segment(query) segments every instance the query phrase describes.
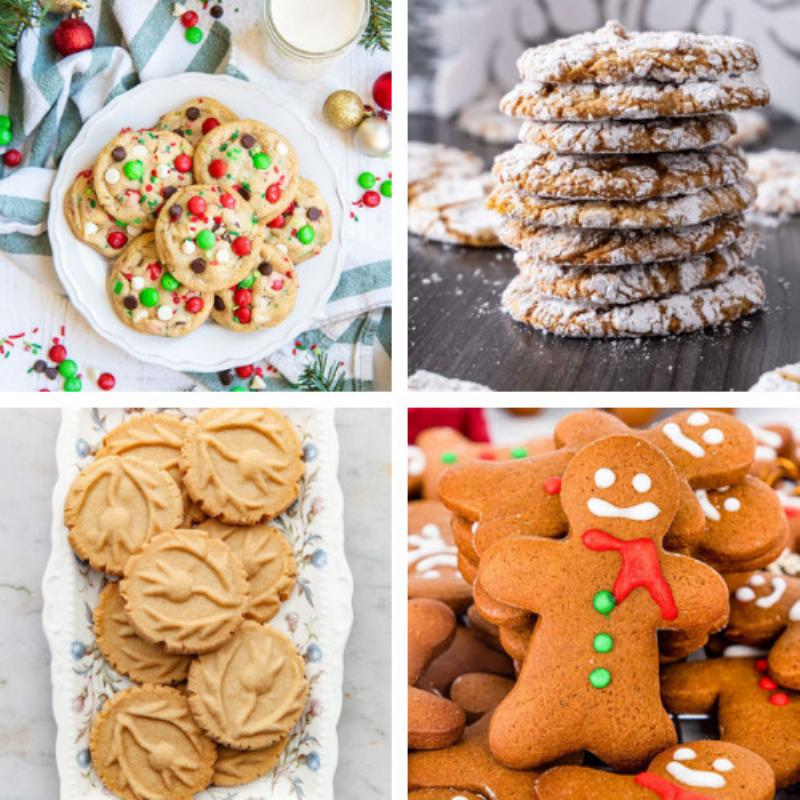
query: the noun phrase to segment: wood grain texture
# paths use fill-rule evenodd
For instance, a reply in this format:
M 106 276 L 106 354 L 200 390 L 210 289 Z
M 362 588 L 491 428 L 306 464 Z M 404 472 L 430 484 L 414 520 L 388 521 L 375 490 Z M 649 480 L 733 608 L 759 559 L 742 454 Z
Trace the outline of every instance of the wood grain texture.
M 753 260 L 761 267 L 767 290 L 767 306 L 758 314 L 719 329 L 677 337 L 628 340 L 559 339 L 515 322 L 499 308 L 502 291 L 516 272 L 509 250 L 502 249 L 482 251 L 433 243 L 409 237 L 409 374 L 422 369 L 508 391 L 680 391 L 747 390 L 766 371 L 800 359 L 800 217 L 773 228 L 760 228 L 765 246 Z M 413 115 L 409 127 L 411 140 L 444 142 L 478 152 L 489 162 L 503 148 L 486 145 L 461 132 L 451 123 Z M 800 139 L 800 125 L 775 121 L 768 146 L 793 148 Z

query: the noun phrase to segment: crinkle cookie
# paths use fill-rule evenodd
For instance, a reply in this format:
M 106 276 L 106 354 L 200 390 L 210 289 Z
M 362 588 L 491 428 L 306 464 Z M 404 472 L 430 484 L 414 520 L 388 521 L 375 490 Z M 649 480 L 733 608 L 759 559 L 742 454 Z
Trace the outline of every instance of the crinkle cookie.
M 654 81 L 679 83 L 699 79 L 713 81 L 735 74 L 756 70 L 759 65 L 758 53 L 750 43 L 736 37 L 676 31 L 628 31 L 617 20 L 609 20 L 603 27 L 526 50 L 518 61 L 520 76 L 526 80 L 579 83 L 616 84 L 645 79 Z
M 110 697 L 94 720 L 91 731 L 90 748 L 93 766 L 107 789 L 122 800 L 190 800 L 209 785 L 214 771 L 217 747 L 200 729 L 192 716 L 187 698 L 179 689 L 146 685 L 124 690 Z
M 255 252 L 263 240 L 257 225 L 257 219 L 249 203 L 219 186 L 209 185 L 194 185 L 175 193 L 159 215 L 155 230 L 156 246 L 162 262 L 170 265 L 171 272 L 180 283 L 201 292 L 217 291 L 243 280 L 259 263 Z
M 289 741 L 288 734 L 271 746 L 249 751 L 235 749 L 219 745 L 212 783 L 215 786 L 231 787 L 240 786 L 254 781 L 272 771 L 277 765 Z
M 753 210 L 765 214 L 800 214 L 800 152 L 774 148 L 763 152 L 748 154 L 748 174 L 758 185 L 758 194 Z
M 668 118 L 640 121 L 560 122 L 541 122 L 526 120 L 521 127 L 520 140 L 552 152 L 566 154 L 644 153 L 673 152 L 701 149 L 729 141 L 737 129 L 734 117 L 728 114 L 712 114 L 696 117 Z
M 130 556 L 140 551 L 154 535 L 174 529 L 182 520 L 183 508 L 180 489 L 168 472 L 148 461 L 133 457 L 106 456 L 95 460 L 76 477 L 68 492 L 64 509 L 64 522 L 69 530 L 69 543 L 80 558 L 89 562 L 94 569 L 120 576 Z
M 643 201 L 579 200 L 575 201 L 554 199 L 524 192 L 510 184 L 499 184 L 488 198 L 488 206 L 502 215 L 519 219 L 530 225 L 609 229 L 673 228 L 694 225 L 722 216 L 729 216 L 744 213 L 756 197 L 756 185 L 745 178 L 740 182 L 716 188 L 703 189 L 693 194 L 653 198 Z
M 600 307 L 565 300 L 546 298 L 529 289 L 522 277 L 516 277 L 503 293 L 503 309 L 518 321 L 559 336 L 600 338 L 660 336 L 691 332 L 732 321 L 757 311 L 765 302 L 765 288 L 757 268 L 744 266 L 735 269 L 725 278 L 709 286 L 655 300 L 646 300 L 627 305 Z
M 107 285 L 113 308 L 119 318 L 128 326 L 145 334 L 169 337 L 183 336 L 193 331 L 207 319 L 212 310 L 213 296 L 212 292 L 199 292 L 184 286 L 173 276 L 159 259 L 153 234 L 148 232 L 136 239 L 115 262 L 108 275 Z
M 240 120 L 217 126 L 201 140 L 195 156 L 197 181 L 201 183 L 216 184 L 236 192 L 251 204 L 257 217 L 265 224 L 277 217 L 296 196 L 299 183 L 299 167 L 297 155 L 289 141 L 275 130 L 255 120 Z
M 493 173 L 501 182 L 512 185 L 521 191 L 553 198 L 625 200 L 641 200 L 669 197 L 727 185 L 741 180 L 748 169 L 745 155 L 736 149 L 720 146 L 705 150 L 676 153 L 600 155 L 559 155 L 545 152 L 531 145 L 520 144 L 496 158 Z
M 93 178 L 91 168 L 79 173 L 72 185 L 65 195 L 64 202 L 64 210 L 66 218 L 75 236 L 106 257 L 116 257 L 127 245 L 141 233 L 141 229 L 115 220 L 99 203 L 93 187 Z
M 573 121 L 623 119 L 651 119 L 659 117 L 692 116 L 768 105 L 770 91 L 756 75 L 746 74 L 741 76 L 725 76 L 716 81 L 692 81 L 680 84 L 639 81 L 612 85 L 548 83 L 529 80 L 516 85 L 501 101 L 501 110 L 510 115 L 544 121 Z
M 147 230 L 154 228 L 159 210 L 175 191 L 194 182 L 193 167 L 193 147 L 189 142 L 172 132 L 147 130 L 123 130 L 107 144 L 100 154 L 93 168 L 93 181 L 98 200 L 105 210 L 117 220 Z
M 311 180 L 300 178 L 297 194 L 292 202 L 266 226 L 266 240 L 296 264 L 318 255 L 331 239 L 332 231 L 330 212 L 328 205 L 318 188 Z
M 255 255 L 256 268 L 237 284 L 218 292 L 214 298 L 214 309 L 211 315 L 215 322 L 235 332 L 251 332 L 278 325 L 290 314 L 295 305 L 298 286 L 296 270 L 290 259 L 271 244 L 264 242 L 257 247 Z
M 201 504 L 205 512 L 233 524 L 252 524 L 272 518 L 287 509 L 297 497 L 304 468 L 300 443 L 292 423 L 281 412 L 271 409 L 207 409 L 199 414 L 184 443 L 180 463 L 185 483 L 192 498 Z
M 198 97 L 190 100 L 178 108 L 163 115 L 156 124 L 155 129 L 171 131 L 183 137 L 195 147 L 204 136 L 221 124 L 237 120 L 236 114 L 222 103 L 215 99 L 206 97 Z
M 242 750 L 252 750 L 271 746 L 288 735 L 303 712 L 308 694 L 308 683 L 305 677 L 304 662 L 293 642 L 274 628 L 247 620 L 232 639 L 222 647 L 195 660 L 190 669 L 188 688 L 190 706 L 197 722 L 219 743 Z
M 474 177 L 484 170 L 483 159 L 476 154 L 453 147 L 423 142 L 408 142 L 408 167 L 409 199 L 413 197 L 419 189 L 424 188 L 429 180 L 437 177 L 462 178 Z

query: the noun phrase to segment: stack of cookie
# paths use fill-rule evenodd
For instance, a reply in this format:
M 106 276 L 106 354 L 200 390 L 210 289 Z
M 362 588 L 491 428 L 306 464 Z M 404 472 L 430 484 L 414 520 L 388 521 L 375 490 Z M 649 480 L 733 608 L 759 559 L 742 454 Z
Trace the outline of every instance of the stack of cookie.
M 759 60 L 753 47 L 736 38 L 685 33 L 630 33 L 614 21 L 600 29 L 529 50 L 518 60 L 522 81 L 502 99 L 501 110 L 524 120 L 518 145 L 497 158 L 493 172 L 500 182 L 488 204 L 507 218 L 499 238 L 516 251 L 517 276 L 504 293 L 503 308 L 517 320 L 562 336 L 604 337 L 662 335 L 693 331 L 743 317 L 763 306 L 765 289 L 757 269 L 747 264 L 757 242 L 745 232 L 743 214 L 755 198 L 755 187 L 746 177 L 747 161 L 740 151 L 725 144 L 736 129 L 729 111 L 765 105 L 770 94 L 754 73 Z
M 135 416 L 107 433 L 94 461 L 77 476 L 69 491 L 63 511 L 71 545 L 78 557 L 111 578 L 102 590 L 93 617 L 97 648 L 116 671 L 141 685 L 113 694 L 93 721 L 90 745 L 92 764 L 106 787 L 120 797 L 146 797 L 158 800 L 189 797 L 210 785 L 239 786 L 268 773 L 278 762 L 295 724 L 304 712 L 308 691 L 303 659 L 290 638 L 268 624 L 293 590 L 297 569 L 292 549 L 280 530 L 265 523 L 295 502 L 304 470 L 298 437 L 290 421 L 276 410 L 207 410 L 195 422 L 162 413 Z
M 105 256 L 115 258 L 106 283 L 114 311 L 125 324 L 145 334 L 173 337 L 189 334 L 209 318 L 235 332 L 251 332 L 280 324 L 294 308 L 298 285 L 296 265 L 320 253 L 332 236 L 329 208 L 314 183 L 300 177 L 298 158 L 289 140 L 259 121 L 241 120 L 218 100 L 200 97 L 163 116 L 151 130 L 123 130 L 104 147 L 93 167 L 80 173 L 65 197 L 65 213 L 75 236 Z

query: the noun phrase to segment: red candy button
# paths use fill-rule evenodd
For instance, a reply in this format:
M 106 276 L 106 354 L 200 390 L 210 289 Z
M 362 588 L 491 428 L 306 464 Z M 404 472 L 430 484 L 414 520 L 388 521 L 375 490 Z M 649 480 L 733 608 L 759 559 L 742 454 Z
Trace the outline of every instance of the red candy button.
M 479 454 L 478 458 L 481 460 L 486 460 L 491 461 L 496 460 L 495 454 L 491 451 L 484 451 Z
M 50 349 L 47 356 L 55 363 L 60 363 L 66 359 L 67 351 L 63 345 L 59 344 L 55 344 Z
M 235 198 L 231 195 L 227 193 L 223 193 L 220 197 L 220 202 L 222 206 L 226 208 L 231 209 L 235 207 Z
M 252 301 L 252 292 L 247 289 L 237 289 L 234 293 L 234 303 L 238 306 L 248 306 Z
M 221 159 L 215 159 L 210 162 L 208 169 L 210 175 L 215 178 L 220 178 L 224 176 L 226 171 L 226 163 Z
M 7 167 L 14 167 L 18 166 L 21 162 L 22 156 L 20 151 L 16 149 L 9 149 L 3 156 L 3 161 Z
M 220 124 L 216 118 L 210 117 L 203 122 L 202 127 L 202 133 L 206 134 L 215 128 Z
M 192 158 L 186 154 L 179 154 L 174 160 L 174 166 L 179 172 L 184 173 L 191 171 L 192 167 Z
M 234 241 L 232 244 L 232 249 L 236 255 L 242 257 L 248 255 L 251 251 L 251 242 L 247 237 L 239 236 Z
M 277 279 L 272 282 L 271 287 L 273 291 L 280 291 L 283 287 L 283 282 L 279 279 Z
M 193 296 L 186 301 L 185 306 L 188 312 L 195 314 L 200 312 L 204 308 L 204 303 L 202 298 L 198 296 Z
M 190 28 L 196 26 L 199 18 L 197 13 L 190 10 L 185 12 L 181 16 L 181 22 L 185 28 Z
M 97 384 L 100 389 L 104 391 L 109 391 L 113 389 L 116 383 L 115 378 L 111 373 L 103 373 L 98 377 Z
M 249 323 L 251 320 L 251 311 L 249 307 L 241 307 L 234 310 L 234 315 L 240 323 L 245 324 Z
M 790 700 L 789 696 L 785 693 L 781 692 L 777 692 L 770 696 L 769 701 L 772 704 L 778 706 L 784 706 L 788 705 Z
M 255 369 L 253 365 L 249 365 L 241 366 L 236 368 L 236 373 L 239 378 L 245 379 L 251 377 L 254 373 Z
M 774 680 L 764 675 L 759 681 L 759 687 L 764 690 L 769 691 L 773 691 L 778 687 Z
M 279 229 L 284 227 L 285 223 L 285 217 L 282 215 L 280 215 L 268 223 L 268 228 L 275 229 Z
M 120 249 L 125 246 L 128 240 L 126 235 L 120 231 L 113 231 L 107 235 L 107 244 L 114 249 Z
M 366 191 L 363 196 L 363 201 L 366 206 L 372 208 L 379 206 L 381 201 L 380 195 L 374 191 Z
M 200 196 L 193 196 L 188 202 L 187 206 L 191 213 L 197 216 L 201 216 L 205 213 L 207 206 L 205 199 Z
M 765 672 L 768 668 L 768 661 L 765 659 L 758 659 L 755 663 L 755 668 L 760 672 Z
M 278 183 L 274 183 L 267 188 L 266 194 L 266 198 L 268 202 L 274 204 L 280 201 L 282 195 L 282 191 L 280 186 Z
M 556 476 L 557 477 L 551 477 L 545 480 L 543 484 L 543 489 L 546 494 L 551 495 L 556 495 L 560 494 L 561 488 L 561 478 Z
M 784 509 L 787 518 L 792 518 L 800 516 L 800 509 L 788 507 Z

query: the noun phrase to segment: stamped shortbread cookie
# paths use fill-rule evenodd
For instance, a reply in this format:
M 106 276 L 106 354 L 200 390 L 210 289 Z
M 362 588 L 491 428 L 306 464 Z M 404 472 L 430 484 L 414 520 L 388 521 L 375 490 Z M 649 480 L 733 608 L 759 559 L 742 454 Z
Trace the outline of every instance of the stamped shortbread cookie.
M 560 155 L 546 152 L 530 144 L 520 144 L 496 158 L 493 173 L 501 182 L 512 184 L 522 191 L 549 197 L 577 199 L 640 200 L 668 197 L 731 184 L 741 179 L 746 174 L 747 162 L 742 152 L 722 145 L 707 150 L 676 153 L 601 155 Z
M 743 213 L 756 197 L 756 185 L 746 179 L 737 183 L 717 188 L 702 190 L 694 194 L 652 199 L 641 202 L 609 201 L 599 200 L 569 201 L 553 199 L 518 191 L 513 185 L 502 184 L 495 188 L 488 200 L 488 206 L 503 215 L 525 221 L 532 225 L 565 226 L 608 229 L 667 228 L 694 225 L 722 216 Z
M 534 290 L 530 289 L 522 277 L 515 278 L 503 293 L 503 307 L 515 320 L 560 336 L 602 338 L 660 336 L 693 332 L 732 321 L 757 311 L 765 301 L 765 288 L 757 269 L 753 267 L 739 267 L 715 284 L 682 294 L 620 306 L 598 307 L 561 299 L 543 298 Z
M 265 775 L 276 767 L 289 741 L 289 736 L 287 735 L 271 746 L 249 751 L 239 750 L 219 745 L 212 782 L 213 786 L 233 787 L 247 784 Z
M 530 259 L 541 262 L 579 266 L 637 264 L 684 258 L 732 245 L 745 231 L 743 217 L 738 217 L 720 218 L 698 225 L 672 229 L 631 230 L 530 227 L 512 219 L 507 220 L 500 232 L 500 239 L 509 247 L 525 251 Z
M 748 154 L 748 175 L 758 184 L 758 195 L 752 210 L 765 214 L 800 214 L 800 153 L 786 150 L 772 149 L 759 153 Z
M 668 118 L 640 121 L 560 122 L 539 122 L 527 119 L 523 124 L 520 133 L 520 140 L 552 152 L 566 154 L 639 153 L 672 152 L 701 149 L 730 141 L 738 126 L 730 114 L 710 114 L 698 117 Z
M 501 101 L 501 110 L 509 115 L 543 121 L 564 120 L 652 119 L 658 117 L 691 116 L 767 105 L 770 92 L 759 78 L 751 74 L 740 76 L 726 76 L 717 81 L 692 81 L 680 84 L 643 81 L 612 85 L 548 83 L 528 81 L 516 85 Z

